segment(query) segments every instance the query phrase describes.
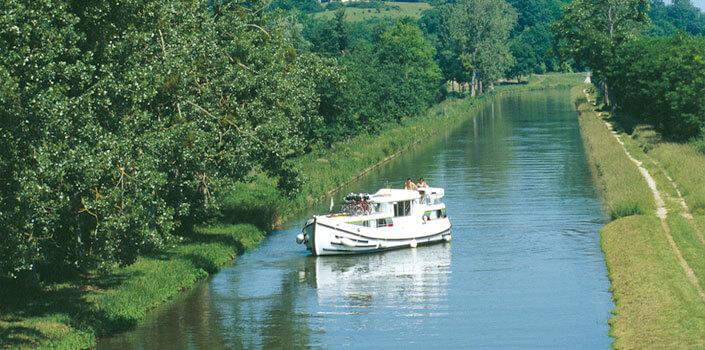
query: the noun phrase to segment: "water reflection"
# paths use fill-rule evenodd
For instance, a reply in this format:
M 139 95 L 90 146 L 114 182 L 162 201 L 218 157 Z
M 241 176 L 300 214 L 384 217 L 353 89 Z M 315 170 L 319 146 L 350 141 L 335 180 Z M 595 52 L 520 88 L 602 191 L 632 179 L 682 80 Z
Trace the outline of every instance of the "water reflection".
M 395 311 L 403 315 L 421 316 L 433 313 L 438 300 L 446 297 L 451 261 L 451 253 L 450 244 L 440 244 L 408 250 L 399 250 L 378 254 L 371 254 L 358 257 L 311 257 L 300 275 L 315 288 L 319 306 L 333 308 L 340 314 L 367 314 L 376 303 L 387 304 L 393 303 L 399 306 Z M 427 310 L 423 313 L 418 313 L 414 310 Z
M 405 177 L 424 177 L 432 185 L 446 188 L 446 201 L 453 225 L 453 243 L 359 256 L 313 258 L 292 242 L 303 222 L 293 222 L 290 227 L 271 233 L 260 247 L 239 257 L 236 264 L 227 268 L 199 288 L 153 314 L 152 318 L 137 330 L 99 341 L 99 348 L 116 349 L 325 348 L 353 347 L 358 348 L 508 347 L 513 348 L 604 348 L 610 345 L 607 322 L 612 306 L 598 231 L 604 219 L 584 155 L 577 122 L 567 91 L 547 91 L 504 97 L 482 109 L 463 126 L 388 163 L 341 192 L 369 191 L 391 184 L 400 185 Z M 329 203 L 327 199 L 314 212 L 326 211 Z

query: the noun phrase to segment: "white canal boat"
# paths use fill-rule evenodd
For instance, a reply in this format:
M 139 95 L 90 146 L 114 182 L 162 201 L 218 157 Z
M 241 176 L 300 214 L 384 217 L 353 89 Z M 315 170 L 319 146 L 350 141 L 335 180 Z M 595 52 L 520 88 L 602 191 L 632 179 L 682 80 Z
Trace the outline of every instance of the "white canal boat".
M 380 189 L 376 194 L 348 194 L 340 212 L 326 215 L 316 215 L 306 223 L 302 231 L 296 238 L 297 243 L 302 244 L 314 255 L 358 254 L 409 247 L 413 248 L 419 245 L 451 241 L 451 225 L 443 202 L 444 190 L 440 188 L 421 188 L 417 190 L 389 189 Z

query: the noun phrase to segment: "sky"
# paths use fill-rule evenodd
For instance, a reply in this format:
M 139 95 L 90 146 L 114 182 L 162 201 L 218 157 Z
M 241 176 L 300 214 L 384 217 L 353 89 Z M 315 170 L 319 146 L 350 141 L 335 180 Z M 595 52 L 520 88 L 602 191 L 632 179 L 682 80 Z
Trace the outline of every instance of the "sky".
M 698 7 L 702 10 L 705 10 L 705 0 L 692 0 L 693 4 Z

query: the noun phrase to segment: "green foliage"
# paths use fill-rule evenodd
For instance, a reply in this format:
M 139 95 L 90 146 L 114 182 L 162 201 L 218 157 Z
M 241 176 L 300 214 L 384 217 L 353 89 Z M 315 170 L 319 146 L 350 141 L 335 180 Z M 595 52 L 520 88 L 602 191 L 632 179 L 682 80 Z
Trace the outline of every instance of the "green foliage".
M 687 140 L 700 134 L 705 125 L 705 54 L 705 39 L 701 37 L 691 37 L 683 35 L 670 37 L 642 37 L 619 48 L 607 77 L 612 83 L 612 94 L 617 99 L 620 109 L 638 116 L 653 124 L 665 136 L 679 140 Z
M 476 86 L 482 82 L 491 83 L 503 77 L 508 69 L 513 65 L 514 59 L 509 49 L 508 38 L 516 23 L 517 14 L 513 7 L 503 0 L 463 0 L 455 2 L 440 3 L 435 6 L 433 11 L 427 12 L 421 22 L 423 27 L 431 36 L 438 49 L 438 59 L 444 67 L 444 75 L 447 80 L 453 80 L 463 82 L 470 80 L 474 92 Z
M 329 74 L 319 73 L 318 90 L 321 100 L 319 111 L 323 118 L 323 125 L 317 129 L 316 138 L 325 146 L 358 133 L 377 130 L 381 124 L 419 115 L 431 104 L 437 100 L 441 77 L 438 67 L 433 59 L 434 49 L 426 40 L 416 25 L 409 21 L 374 21 L 349 24 L 343 20 L 343 11 L 331 20 L 312 19 L 308 22 L 306 31 L 313 45 L 313 50 L 331 58 L 327 66 L 339 68 Z
M 208 7 L 198 2 L 169 4 L 148 0 L 130 0 L 115 4 L 89 1 L 71 4 L 47 1 L 5 1 L 0 12 L 2 26 L 0 68 L 2 79 L 0 130 L 6 142 L 1 154 L 3 179 L 0 223 L 4 229 L 0 274 L 17 274 L 23 271 L 38 271 L 45 276 L 69 270 L 82 270 L 133 262 L 140 253 L 166 249 L 174 240 L 173 232 L 179 227 L 187 228 L 211 209 L 213 193 L 257 167 L 286 180 L 280 182 L 285 192 L 296 191 L 296 176 L 286 159 L 302 153 L 323 119 L 317 114 L 321 103 L 316 82 L 319 62 L 297 51 L 291 29 L 278 13 L 243 11 L 241 5 L 230 4 Z
M 514 57 L 516 62 L 512 68 L 507 72 L 511 76 L 519 76 L 533 74 L 542 74 L 551 71 L 557 71 L 559 67 L 557 60 L 550 56 L 551 44 L 553 40 L 553 36 L 547 24 L 526 28 L 521 32 L 510 40 L 510 49 Z
M 561 13 L 561 1 L 557 0 L 508 0 L 509 4 L 517 11 L 518 15 L 517 24 L 515 30 L 518 33 L 523 31 L 528 28 L 539 26 L 545 26 L 549 24 L 560 17 Z
M 276 187 L 276 181 L 260 174 L 247 182 L 240 182 L 236 183 L 224 193 L 220 207 L 218 221 L 224 223 L 247 222 L 266 230 L 270 230 L 275 225 L 279 222 L 277 210 L 283 198 Z
M 271 9 L 294 10 L 294 9 L 299 10 L 303 12 L 310 13 L 322 11 L 323 7 L 318 0 L 273 0 L 269 6 Z
M 676 0 L 672 1 L 667 4 L 662 0 L 652 0 L 651 5 L 651 10 L 649 14 L 653 24 L 647 33 L 654 35 L 672 35 L 682 31 L 694 35 L 705 35 L 705 14 L 689 0 Z
M 266 236 L 263 231 L 251 225 L 220 225 L 206 228 L 197 226 L 194 233 L 176 247 L 168 249 L 158 255 L 138 258 L 136 262 L 126 267 L 109 269 L 99 274 L 86 276 L 69 282 L 28 287 L 13 281 L 0 280 L 0 307 L 3 313 L 0 317 L 0 347 L 27 347 L 76 349 L 95 346 L 95 338 L 132 327 L 145 317 L 148 311 L 172 298 L 183 290 L 192 286 L 199 280 L 230 262 L 238 252 L 255 246 Z
M 615 56 L 615 50 L 622 44 L 635 38 L 645 27 L 648 22 L 649 0 L 576 0 L 564 7 L 563 16 L 553 26 L 557 50 L 564 60 L 571 59 L 579 65 L 586 66 L 592 70 L 594 79 L 599 82 L 605 83 L 605 75 L 611 61 Z
M 450 12 L 452 8 L 449 4 L 439 4 L 430 9 L 425 11 L 419 21 L 419 25 L 436 49 L 436 59 L 442 72 L 444 80 L 449 81 L 465 82 L 469 81 L 469 77 L 460 60 L 460 51 L 450 34 Z

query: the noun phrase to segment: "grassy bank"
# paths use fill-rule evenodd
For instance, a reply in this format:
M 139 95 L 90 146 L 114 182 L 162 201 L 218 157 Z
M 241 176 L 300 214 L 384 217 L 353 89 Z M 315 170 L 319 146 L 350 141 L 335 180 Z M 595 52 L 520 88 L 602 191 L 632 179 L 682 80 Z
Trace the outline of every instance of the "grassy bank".
M 60 283 L 47 284 L 37 288 L 16 285 L 4 280 L 0 292 L 0 347 L 22 348 L 29 347 L 70 349 L 87 348 L 93 345 L 96 337 L 133 327 L 145 316 L 146 312 L 176 295 L 228 263 L 242 250 L 256 246 L 264 237 L 264 232 L 252 225 L 235 225 L 227 227 L 202 228 L 178 245 L 159 255 L 140 257 L 133 265 Z
M 293 198 L 284 198 L 277 192 L 275 180 L 255 175 L 251 183 L 239 183 L 221 199 L 223 206 L 220 225 L 197 228 L 195 233 L 183 236 L 183 241 L 162 254 L 140 257 L 133 265 L 83 276 L 74 280 L 29 288 L 0 280 L 0 347 L 23 348 L 28 347 L 73 349 L 93 347 L 96 338 L 132 328 L 141 321 L 149 310 L 163 303 L 229 263 L 243 250 L 256 246 L 265 236 L 265 228 L 270 227 L 299 213 L 338 187 L 356 178 L 419 142 L 419 135 L 433 135 L 455 128 L 496 95 L 563 86 L 574 85 L 583 78 L 579 75 L 548 75 L 530 79 L 529 83 L 498 87 L 497 93 L 474 99 L 448 100 L 430 109 L 425 116 L 407 120 L 401 125 L 391 125 L 378 135 L 362 135 L 346 142 L 337 144 L 328 150 L 318 150 L 296 160 L 300 171 L 306 180 L 299 195 Z M 231 219 L 236 217 L 247 218 L 248 224 L 236 223 Z
M 665 143 L 652 129 L 631 118 L 618 118 L 605 112 L 595 112 L 594 95 L 586 98 L 582 90 L 590 87 L 586 85 L 573 89 L 573 95 L 578 106 L 581 130 L 593 173 L 600 188 L 608 211 L 614 220 L 601 230 L 601 242 L 609 273 L 615 305 L 614 316 L 610 319 L 611 333 L 615 338 L 614 348 L 692 348 L 705 346 L 705 304 L 698 291 L 705 286 L 705 260 L 702 254 L 705 244 L 700 235 L 705 218 L 700 215 L 705 184 L 705 158 L 690 145 Z M 655 215 L 653 195 L 634 164 L 628 159 L 622 147 L 605 125 L 604 120 L 612 123 L 628 151 L 653 177 L 668 213 L 663 222 Z M 696 278 L 689 279 L 685 271 L 691 271 Z M 681 204 L 682 197 L 688 206 Z
M 638 214 L 648 214 L 654 212 L 655 208 L 654 200 L 643 177 L 624 152 L 619 152 L 621 146 L 608 130 L 590 102 L 595 100 L 588 101 L 583 91 L 587 86 L 578 86 L 571 91 L 579 112 L 579 122 L 586 152 L 597 184 L 603 196 L 606 210 L 612 219 Z
M 420 2 L 413 3 L 409 2 L 384 2 L 385 7 L 379 9 L 369 8 L 361 8 L 349 7 L 345 9 L 345 21 L 356 22 L 378 18 L 387 18 L 396 19 L 406 17 L 410 17 L 416 19 L 420 18 L 423 11 L 431 8 L 430 3 Z M 315 17 L 329 19 L 334 17 L 336 10 L 329 10 L 313 14 Z

